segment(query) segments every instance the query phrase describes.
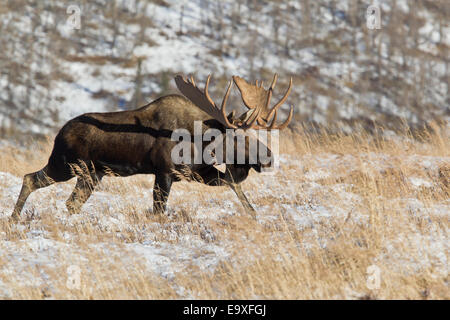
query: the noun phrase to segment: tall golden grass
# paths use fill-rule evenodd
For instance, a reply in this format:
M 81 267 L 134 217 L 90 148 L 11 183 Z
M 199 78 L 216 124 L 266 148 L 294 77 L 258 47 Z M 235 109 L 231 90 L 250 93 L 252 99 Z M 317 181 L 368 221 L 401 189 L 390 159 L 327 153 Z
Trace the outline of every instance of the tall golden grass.
M 28 217 L 19 228 L 5 219 L 0 220 L 0 282 L 10 293 L 5 298 L 22 299 L 181 299 L 185 298 L 204 299 L 450 299 L 447 266 L 438 265 L 432 252 L 427 251 L 436 241 L 445 242 L 448 238 L 448 211 L 441 215 L 434 214 L 435 205 L 449 209 L 450 147 L 448 132 L 442 127 L 432 126 L 432 130 L 423 131 L 419 140 L 408 131 L 391 137 L 369 134 L 363 130 L 353 134 L 333 134 L 322 131 L 311 133 L 300 127 L 281 134 L 281 154 L 300 163 L 284 162 L 276 175 L 267 179 L 253 172 L 242 186 L 259 212 L 256 222 L 237 204 L 229 215 L 221 215 L 215 220 L 196 215 L 199 210 L 227 200 L 237 201 L 234 195 L 225 189 L 184 182 L 175 184 L 173 190 L 189 192 L 189 197 L 172 194 L 169 203 L 172 215 L 156 216 L 143 212 L 132 201 L 110 204 L 125 215 L 127 228 L 120 230 L 105 229 L 98 223 L 99 215 L 112 214 L 110 207 L 72 223 L 65 223 L 45 211 L 33 218 L 33 212 L 21 213 Z M 195 260 L 184 262 L 171 276 L 165 276 L 152 272 L 144 259 L 126 248 L 126 244 L 139 243 L 150 236 L 157 243 L 175 244 L 186 235 L 205 241 L 205 249 L 198 249 L 197 258 L 208 255 L 206 244 L 212 243 L 225 248 L 229 255 L 210 268 L 199 268 Z M 47 143 L 32 143 L 25 148 L 3 147 L 0 157 L 0 172 L 9 172 L 17 176 L 40 169 L 47 161 L 52 146 L 50 138 Z M 45 237 L 58 245 L 50 265 L 11 269 L 10 265 L 17 265 L 13 245 L 21 246 L 31 229 L 47 231 Z M 140 187 L 151 197 L 152 176 L 136 176 L 128 178 L 106 178 L 99 189 L 125 197 Z M 326 218 L 317 217 L 311 225 L 298 226 L 295 216 L 302 217 L 309 206 L 325 207 L 331 215 Z M 82 275 L 80 288 L 70 289 L 67 284 L 68 267 L 75 264 L 79 267 Z M 381 278 L 378 288 L 369 286 L 369 266 L 377 266 Z M 431 182 L 432 186 L 413 186 L 409 177 L 419 177 Z M 422 204 L 419 214 L 403 203 L 412 199 Z M 419 159 L 436 159 L 436 166 L 422 166 Z M 318 160 L 331 156 L 331 166 L 321 166 Z M 325 173 L 312 181 L 307 176 L 318 171 Z M 37 285 L 28 280 L 30 274 L 40 280 Z M 359 201 L 348 200 L 346 193 L 357 196 Z M 257 193 L 263 183 L 269 192 Z M 40 203 L 34 203 L 34 210 L 39 211 Z M 212 236 L 205 236 L 205 227 Z M 293 213 L 288 208 L 299 208 Z M 51 196 L 58 197 L 55 190 Z M 448 252 L 441 252 L 447 258 Z

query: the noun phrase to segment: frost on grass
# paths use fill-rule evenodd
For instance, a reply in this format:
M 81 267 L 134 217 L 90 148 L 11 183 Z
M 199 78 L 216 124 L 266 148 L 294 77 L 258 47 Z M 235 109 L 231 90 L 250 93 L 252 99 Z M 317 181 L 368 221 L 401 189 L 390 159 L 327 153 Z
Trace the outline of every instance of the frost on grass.
M 339 241 L 351 242 L 360 250 L 369 250 L 367 235 L 362 234 L 344 241 L 358 229 L 370 230 L 374 227 L 393 231 L 378 242 L 377 254 L 373 256 L 372 263 L 383 267 L 385 271 L 407 275 L 420 273 L 425 270 L 435 278 L 445 278 L 448 274 L 448 221 L 450 205 L 448 201 L 430 202 L 424 197 L 413 197 L 418 192 L 437 192 L 436 171 L 450 160 L 446 157 L 422 157 L 415 155 L 402 159 L 387 154 L 363 153 L 342 155 L 325 153 L 299 155 L 282 154 L 281 169 L 274 175 L 263 175 L 252 173 L 242 186 L 258 212 L 256 222 L 249 218 L 232 192 L 225 188 L 206 187 L 196 183 L 182 182 L 174 185 L 166 215 L 156 217 L 151 213 L 153 176 L 139 176 L 127 178 L 107 177 L 77 215 L 69 215 L 64 204 L 74 185 L 74 180 L 35 191 L 29 198 L 22 213 L 24 221 L 12 225 L 5 221 L 11 213 L 21 186 L 21 178 L 7 172 L 0 172 L 0 214 L 4 222 L 0 234 L 0 298 L 41 296 L 45 298 L 69 296 L 74 293 L 67 288 L 68 268 L 73 265 L 80 266 L 83 280 L 91 289 L 82 289 L 78 296 L 102 297 L 101 288 L 118 288 L 134 273 L 142 277 L 152 276 L 164 282 L 172 290 L 169 297 L 188 298 L 202 297 L 201 293 L 178 279 L 185 277 L 202 279 L 203 274 L 221 274 L 226 266 L 233 266 L 235 273 L 264 261 L 269 249 L 275 256 L 274 260 L 284 262 L 296 256 L 282 254 L 282 242 L 300 239 L 296 246 L 308 257 L 314 256 L 318 251 L 329 256 Z M 410 194 L 383 194 L 382 189 L 372 191 L 378 193 L 376 201 L 369 198 L 359 184 L 367 185 L 368 189 L 378 187 L 370 181 L 381 176 L 386 184 L 392 179 Z M 407 165 L 416 164 L 402 173 L 391 173 L 400 162 Z M 387 208 L 371 208 L 370 201 L 383 204 Z M 348 287 L 341 297 L 348 297 Z M 408 226 L 397 230 L 399 225 Z

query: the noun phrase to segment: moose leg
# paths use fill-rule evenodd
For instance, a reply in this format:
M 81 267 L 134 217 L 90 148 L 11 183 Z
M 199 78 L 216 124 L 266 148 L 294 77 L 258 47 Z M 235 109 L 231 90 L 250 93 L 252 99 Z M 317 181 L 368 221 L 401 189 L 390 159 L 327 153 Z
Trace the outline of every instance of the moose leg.
M 243 191 L 240 184 L 230 183 L 229 184 L 230 188 L 235 192 L 237 196 L 244 208 L 246 212 L 250 214 L 255 220 L 256 218 L 256 212 L 255 210 L 250 203 Z
M 153 213 L 158 213 L 160 214 L 165 212 L 166 210 L 168 197 L 169 195 L 172 183 L 172 177 L 168 174 L 160 174 L 155 174 L 155 182 L 153 192 Z
M 82 206 L 88 199 L 94 190 L 96 186 L 101 180 L 103 176 L 95 176 L 91 178 L 82 176 L 78 176 L 76 184 L 74 189 L 72 193 L 69 197 L 66 202 L 66 206 L 70 214 L 76 214 L 80 212 Z
M 235 192 L 237 196 L 244 208 L 246 212 L 256 219 L 256 212 L 245 195 L 242 189 L 240 184 L 235 181 L 247 175 L 248 171 L 241 172 L 242 177 L 238 177 L 237 170 L 228 170 L 226 174 L 223 173 L 213 167 L 209 167 L 205 170 L 201 170 L 197 173 L 202 177 L 202 182 L 208 185 L 218 186 L 222 186 L 227 185 Z
M 37 189 L 46 187 L 56 182 L 48 175 L 48 168 L 47 166 L 42 169 L 36 172 L 24 175 L 22 187 L 17 201 L 11 217 L 15 221 L 17 221 L 25 203 L 30 194 Z

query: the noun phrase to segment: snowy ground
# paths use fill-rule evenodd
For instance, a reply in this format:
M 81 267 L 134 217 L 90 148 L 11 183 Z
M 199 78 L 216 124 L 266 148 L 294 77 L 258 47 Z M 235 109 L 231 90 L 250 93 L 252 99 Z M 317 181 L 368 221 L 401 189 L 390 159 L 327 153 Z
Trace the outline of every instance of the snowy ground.
M 69 216 L 64 204 L 74 185 L 74 180 L 36 191 L 29 197 L 22 214 L 28 217 L 27 221 L 10 225 L 10 229 L 0 232 L 0 255 L 2 260 L 0 274 L 0 298 L 15 297 L 14 290 L 30 287 L 45 288 L 47 297 L 52 297 L 59 289 L 55 282 L 65 282 L 69 275 L 62 266 L 81 263 L 94 254 L 105 259 L 115 257 L 124 263 L 139 258 L 149 273 L 170 281 L 178 274 L 183 274 L 187 266 L 198 268 L 199 272 L 211 272 L 224 261 L 238 266 L 249 262 L 235 252 L 242 249 L 242 243 L 227 237 L 229 219 L 241 217 L 244 224 L 249 222 L 234 193 L 228 190 L 202 186 L 196 183 L 181 182 L 174 186 L 170 197 L 168 214 L 164 219 L 136 220 L 132 214 L 144 216 L 152 206 L 152 175 L 128 178 L 107 178 L 84 206 L 81 214 Z M 244 184 L 244 189 L 257 211 L 257 226 L 277 229 L 281 222 L 302 233 L 303 237 L 299 245 L 307 251 L 317 247 L 325 250 L 340 234 L 325 236 L 321 230 L 337 224 L 344 226 L 341 232 L 359 225 L 367 225 L 373 222 L 364 197 L 354 185 L 346 182 L 347 178 L 355 174 L 373 176 L 386 173 L 400 162 L 404 165 L 416 164 L 418 174 L 405 177 L 404 184 L 413 194 L 426 190 L 432 192 L 437 186 L 437 169 L 450 162 L 450 158 L 414 155 L 403 160 L 383 154 L 368 153 L 356 155 L 320 154 L 306 154 L 301 156 L 281 155 L 281 170 L 275 176 L 252 174 Z M 449 200 L 431 204 L 422 199 L 397 197 L 394 191 L 391 196 L 387 195 L 383 202 L 394 214 L 380 218 L 388 225 L 395 225 L 407 215 L 412 219 L 421 219 L 425 225 L 421 228 L 401 230 L 391 238 L 382 240 L 383 253 L 373 258 L 373 263 L 382 264 L 389 270 L 408 273 L 423 269 L 431 269 L 437 277 L 447 277 L 449 244 L 447 235 L 450 206 Z M 21 187 L 21 178 L 6 172 L 0 172 L 0 217 L 5 218 L 11 213 Z M 187 294 L 181 286 L 172 284 L 180 298 L 195 298 L 192 292 Z M 253 234 L 241 234 L 250 241 L 243 247 L 258 253 L 258 246 L 251 241 Z M 80 242 L 84 235 L 101 234 L 96 241 Z M 404 251 L 400 245 L 406 246 L 418 254 L 411 257 L 411 251 Z M 59 278 L 51 277 L 52 269 L 60 273 Z M 271 236 L 272 241 L 278 241 L 276 230 Z M 8 285 L 1 281 L 8 278 Z M 428 176 L 419 175 L 428 171 Z

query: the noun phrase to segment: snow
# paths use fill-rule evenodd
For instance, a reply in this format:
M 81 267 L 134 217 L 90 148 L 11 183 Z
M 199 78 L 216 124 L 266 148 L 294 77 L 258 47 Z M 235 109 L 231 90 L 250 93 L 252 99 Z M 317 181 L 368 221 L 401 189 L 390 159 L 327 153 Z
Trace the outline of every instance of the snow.
M 271 3 L 256 17 L 245 3 L 240 8 L 243 22 L 235 25 L 230 15 L 225 15 L 221 32 L 227 40 L 225 54 L 212 54 L 220 45 L 216 30 L 202 24 L 202 14 L 216 20 L 214 10 L 204 10 L 203 5 L 216 6 L 216 2 L 166 0 L 168 7 L 151 2 L 145 7 L 142 1 L 122 1 L 121 5 L 131 12 L 143 12 L 153 23 L 145 28 L 144 35 L 153 42 L 134 43 L 141 30 L 137 23 L 117 21 L 119 33 L 115 50 L 110 49 L 113 33 L 103 15 L 96 14 L 98 28 L 90 30 L 95 45 L 87 44 L 69 48 L 70 55 L 80 58 L 93 57 L 123 57 L 131 59 L 142 58 L 143 90 L 146 99 L 156 98 L 162 90 L 161 74 L 193 74 L 200 82 L 213 72 L 215 79 L 237 74 L 254 81 L 249 65 L 252 60 L 253 69 L 280 73 L 280 82 L 292 75 L 296 82 L 288 102 L 296 106 L 296 112 L 307 113 L 314 109 L 311 119 L 325 124 L 330 105 L 337 104 L 337 117 L 348 119 L 362 117 L 374 119 L 381 113 L 418 121 L 418 116 L 404 106 L 393 93 L 369 89 L 361 93 L 358 84 L 366 73 L 371 74 L 375 66 L 365 64 L 372 57 L 359 25 L 353 30 L 348 24 L 349 1 L 337 1 L 334 13 L 318 3 L 322 28 L 316 31 L 317 47 L 286 43 L 291 55 L 281 59 L 279 53 L 282 49 L 271 41 L 274 20 Z M 34 272 L 36 265 L 58 270 L 61 252 L 70 261 L 86 260 L 91 250 L 121 257 L 142 258 L 148 271 L 170 280 L 188 264 L 211 272 L 221 263 L 235 259 L 233 244 L 217 236 L 212 225 L 243 214 L 241 205 L 232 191 L 223 189 L 219 197 L 200 195 L 195 183 L 174 188 L 171 193 L 166 221 L 144 225 L 133 223 L 129 216 L 130 207 L 138 214 L 145 215 L 152 206 L 152 190 L 127 179 L 109 178 L 84 205 L 81 214 L 69 216 L 64 203 L 72 191 L 74 181 L 54 185 L 31 194 L 22 213 L 30 218 L 29 224 L 12 224 L 10 229 L 24 237 L 13 242 L 5 232 L 0 233 L 0 257 L 8 262 L 2 272 L 18 283 L 38 287 L 46 284 L 47 275 L 45 271 Z M 317 244 L 325 249 L 335 239 L 316 233 L 319 225 L 343 224 L 349 219 L 357 224 L 370 224 L 370 218 L 361 195 L 352 192 L 352 185 L 336 181 L 358 170 L 363 174 L 383 174 L 400 162 L 427 172 L 429 176 L 413 174 L 405 178 L 405 184 L 416 191 L 436 188 L 436 171 L 450 162 L 450 158 L 414 154 L 402 160 L 385 154 L 363 153 L 356 155 L 320 154 L 280 155 L 281 170 L 274 176 L 253 175 L 249 178 L 246 192 L 255 204 L 257 223 L 271 225 L 281 216 L 292 223 L 297 230 L 312 230 L 312 236 L 302 239 L 304 248 L 310 248 Z M 30 89 L 23 83 L 14 84 L 11 89 L 13 106 L 23 106 L 27 90 L 31 90 L 29 107 L 20 110 L 3 103 L 8 100 L 7 75 L 0 72 L 0 126 L 5 127 L 14 126 L 27 132 L 53 134 L 66 121 L 85 112 L 103 112 L 121 109 L 115 100 L 132 101 L 135 87 L 136 66 L 118 63 L 107 59 L 103 62 L 75 61 L 48 51 L 51 40 L 42 26 L 32 31 L 31 6 L 25 6 L 25 13 L 7 12 L 1 15 L 2 22 L 20 33 L 9 36 L 11 44 L 17 35 L 35 34 L 33 55 L 28 62 L 28 49 L 20 42 L 14 44 L 14 54 L 6 63 L 28 66 L 30 74 L 43 73 L 45 78 L 54 71 L 63 71 L 70 79 L 48 78 L 48 83 L 37 83 L 34 78 Z M 376 258 L 401 272 L 411 272 L 432 264 L 439 273 L 448 273 L 448 240 L 444 234 L 430 229 L 427 235 L 412 229 L 409 234 L 398 234 L 394 239 L 384 239 L 385 251 Z M 444 120 L 448 119 L 448 86 L 442 81 L 446 71 L 445 64 L 438 60 L 426 65 L 431 78 L 425 79 L 422 104 L 436 106 L 436 113 Z M 121 245 L 102 241 L 85 248 L 78 247 L 76 239 L 80 236 L 71 231 L 63 231 L 57 240 L 53 239 L 50 231 L 38 222 L 50 216 L 58 223 L 68 228 L 79 228 L 88 223 L 121 241 Z M 394 208 L 427 222 L 449 218 L 450 202 L 428 205 L 423 199 L 407 198 L 392 198 L 389 203 Z M 444 39 L 439 39 L 438 22 L 430 14 L 421 14 L 425 21 L 419 30 L 421 41 L 418 49 L 424 54 L 437 54 L 438 46 L 450 43 L 449 26 L 443 28 Z M 0 171 L 0 219 L 6 219 L 11 213 L 21 188 L 22 178 Z M 42 24 L 47 27 L 55 27 L 62 38 L 76 40 L 78 31 L 74 30 L 62 19 L 44 10 L 40 16 Z M 339 51 L 330 59 L 322 41 L 341 50 L 354 34 L 357 43 L 358 57 Z M 291 10 L 294 20 L 303 20 L 302 4 L 297 1 L 285 1 L 279 5 L 282 10 Z M 252 43 L 255 32 L 266 44 L 252 56 L 239 45 Z M 385 42 L 381 46 L 381 58 L 392 63 L 403 64 L 403 56 L 394 50 L 389 58 Z M 407 256 L 400 248 L 405 243 L 419 251 L 420 261 Z M 408 86 L 414 85 L 413 73 L 407 71 L 397 75 Z M 0 298 L 9 298 L 13 293 L 0 278 Z M 412 8 L 407 0 L 397 0 L 397 9 L 407 14 Z M 195 222 L 178 221 L 182 211 L 192 212 Z M 382 9 L 382 16 L 392 10 L 389 2 L 375 1 Z M 304 83 L 311 79 L 321 90 L 312 94 Z M 290 30 L 284 25 L 280 30 L 280 43 L 284 43 Z M 233 9 L 235 2 L 227 0 L 220 3 L 224 11 Z M 103 89 L 112 93 L 108 98 L 94 98 Z M 308 68 L 317 68 L 317 76 L 303 76 Z M 9 142 L 0 139 L 0 152 L 9 147 Z M 348 29 L 352 31 L 336 37 L 332 32 Z M 183 9 L 183 26 L 180 34 L 180 13 Z M 127 231 L 135 235 L 135 239 L 125 239 Z M 55 5 L 65 10 L 64 2 L 55 1 Z M 420 60 L 410 60 L 410 64 L 420 66 Z M 185 289 L 178 286 L 177 291 L 183 296 Z M 92 8 L 82 7 L 86 14 Z M 386 130 L 385 134 L 392 136 L 394 132 Z M 117 192 L 122 186 L 127 193 Z M 326 186 L 324 181 L 337 182 Z M 170 81 L 169 90 L 175 89 Z M 287 85 L 279 84 L 283 91 Z M 23 116 L 42 122 L 34 122 Z
M 321 42 L 317 46 L 287 45 L 291 55 L 280 58 L 280 46 L 266 39 L 273 39 L 273 5 L 269 3 L 261 9 L 261 14 L 253 15 L 252 10 L 246 3 L 239 6 L 241 22 L 236 24 L 231 14 L 224 14 L 221 32 L 226 41 L 222 44 L 216 29 L 204 23 L 205 19 L 217 20 L 216 11 L 234 12 L 236 3 L 228 0 L 220 3 L 199 0 L 182 2 L 169 0 L 167 6 L 156 3 L 118 1 L 118 9 L 131 13 L 144 13 L 151 23 L 144 30 L 145 37 L 152 41 L 134 42 L 142 31 L 136 21 L 116 21 L 118 32 L 113 50 L 110 46 L 114 36 L 108 18 L 100 14 L 98 5 L 88 4 L 81 5 L 82 20 L 82 30 L 74 30 L 67 21 L 68 15 L 60 16 L 42 9 L 40 25 L 32 31 L 32 6 L 23 7 L 25 13 L 9 12 L 2 14 L 2 20 L 21 35 L 32 34 L 36 41 L 32 44 L 37 53 L 33 53 L 29 65 L 32 75 L 39 72 L 48 80 L 46 84 L 49 88 L 43 88 L 33 77 L 30 90 L 24 81 L 11 85 L 12 105 L 23 108 L 29 119 L 15 119 L 15 113 L 2 101 L 8 101 L 6 75 L 0 75 L 0 118 L 3 125 L 20 122 L 22 130 L 38 133 L 51 134 L 67 120 L 82 113 L 116 110 L 132 102 L 135 85 L 136 67 L 109 61 L 98 63 L 73 61 L 52 51 L 50 45 L 52 40 L 47 36 L 46 29 L 55 27 L 62 39 L 84 42 L 68 49 L 71 55 L 79 58 L 90 57 L 118 57 L 124 59 L 143 58 L 142 73 L 147 77 L 142 87 L 144 97 L 148 100 L 155 99 L 162 90 L 161 75 L 165 74 L 170 81 L 174 74 L 194 74 L 199 80 L 211 73 L 216 76 L 227 77 L 236 73 L 253 81 L 260 70 L 276 70 L 280 75 L 287 74 L 303 79 L 303 72 L 311 67 L 317 68 L 319 75 L 315 78 L 321 93 L 308 94 L 309 88 L 298 82 L 294 87 L 290 104 L 302 105 L 300 112 L 321 123 L 328 121 L 327 114 L 331 102 L 336 103 L 339 118 L 346 119 L 362 117 L 376 119 L 380 113 L 404 117 L 413 122 L 420 122 L 420 116 L 404 105 L 405 101 L 389 88 L 361 90 L 356 85 L 363 74 L 374 70 L 374 66 L 365 64 L 373 57 L 366 47 L 365 37 L 359 26 L 355 28 L 349 26 L 348 12 L 351 8 L 347 1 L 337 1 L 334 11 L 335 23 L 332 23 L 331 8 L 322 3 L 311 3 L 311 9 L 318 7 L 319 15 L 314 17 L 316 24 L 322 26 L 315 31 L 315 38 L 334 44 L 337 48 L 344 47 L 354 34 L 359 51 L 356 57 L 344 53 L 334 54 L 332 60 L 326 57 L 330 54 Z M 446 74 L 445 64 L 438 60 L 426 65 L 430 78 L 425 79 L 421 104 L 436 106 L 426 111 L 445 119 L 447 87 L 440 79 Z M 437 55 L 439 44 L 449 44 L 448 27 L 443 25 L 444 39 L 439 39 L 439 23 L 429 11 L 418 12 L 425 20 L 419 31 L 421 37 L 419 49 L 426 53 Z M 303 18 L 303 5 L 295 1 L 280 4 L 280 10 L 290 10 L 286 14 L 298 24 Z M 22 65 L 29 59 L 29 49 L 22 43 L 14 43 L 14 55 L 10 61 Z M 403 64 L 402 55 L 394 49 L 388 58 L 387 43 L 382 42 L 381 52 L 386 64 L 393 60 Z M 265 45 L 251 55 L 241 44 L 252 43 L 255 33 Z M 408 85 L 412 85 L 414 77 L 409 70 L 395 76 Z M 280 43 L 284 43 L 289 28 L 282 23 L 279 31 Z M 411 5 L 406 1 L 397 1 L 397 9 L 407 13 Z M 86 21 L 98 25 L 88 31 L 93 43 L 83 34 Z M 68 75 L 72 79 L 49 78 L 51 73 L 57 70 Z M 386 2 L 379 1 L 383 15 L 388 16 L 392 6 Z M 65 11 L 67 4 L 57 1 L 51 5 Z M 110 93 L 106 98 L 93 96 L 102 89 Z M 224 54 L 211 54 L 221 46 L 226 46 Z M 44 123 L 30 123 L 33 117 L 41 119 Z M 183 30 L 180 30 L 180 16 L 183 12 Z M 340 37 L 330 36 L 337 31 L 342 31 Z M 24 103 L 29 90 L 30 103 Z M 301 23 L 293 27 L 301 31 Z M 251 74 L 250 64 L 257 73 Z M 175 89 L 174 84 L 169 82 L 170 89 Z M 419 60 L 411 65 L 421 65 Z
M 199 198 L 195 183 L 182 183 L 179 187 L 175 186 L 171 194 L 166 222 L 136 225 L 126 217 L 130 208 L 144 215 L 151 206 L 151 191 L 125 178 L 107 178 L 83 207 L 79 215 L 69 215 L 65 207 L 65 201 L 73 187 L 73 181 L 54 185 L 37 191 L 30 196 L 24 208 L 23 215 L 33 216 L 28 224 L 11 224 L 11 230 L 22 233 L 24 238 L 12 242 L 5 233 L 0 234 L 0 255 L 9 262 L 2 272 L 24 286 L 42 287 L 48 285 L 46 272 L 62 267 L 60 258 L 63 251 L 66 262 L 86 261 L 93 251 L 105 257 L 117 257 L 124 261 L 141 260 L 149 273 L 171 280 L 188 266 L 196 266 L 198 270 L 213 271 L 222 261 L 232 262 L 240 258 L 233 255 L 235 249 L 231 241 L 218 239 L 211 224 L 240 213 L 240 205 L 232 191 L 223 189 L 220 198 L 212 199 L 204 195 Z M 393 160 L 387 155 L 370 153 L 344 156 L 326 153 L 322 154 L 296 156 L 280 154 L 281 169 L 276 176 L 252 175 L 249 183 L 259 185 L 258 190 L 250 195 L 257 211 L 257 223 L 271 225 L 279 219 L 280 215 L 300 231 L 310 230 L 309 236 L 305 236 L 301 245 L 306 251 L 316 246 L 325 249 L 334 241 L 334 236 L 325 236 L 319 233 L 317 227 L 327 225 L 332 227 L 337 223 L 344 227 L 349 219 L 358 224 L 370 224 L 370 216 L 364 209 L 362 197 L 351 192 L 351 186 L 344 183 L 336 183 L 328 186 L 318 183 L 323 179 L 330 179 L 332 171 L 339 167 L 342 177 L 351 172 L 362 159 L 368 169 L 382 171 L 391 166 Z M 384 252 L 374 259 L 392 265 L 393 270 L 407 273 L 431 265 L 441 274 L 448 273 L 448 242 L 443 233 L 428 230 L 426 234 L 412 229 L 410 234 L 399 233 L 394 239 L 386 239 Z M 114 242 L 99 242 L 89 244 L 89 248 L 79 247 L 75 239 L 79 236 L 69 231 L 62 232 L 57 240 L 53 239 L 47 227 L 38 222 L 47 215 L 60 224 L 77 229 L 88 223 L 124 242 L 120 246 Z M 428 221 L 432 219 L 449 219 L 450 203 L 442 203 L 430 206 L 417 199 L 394 199 L 390 200 L 393 208 L 406 211 L 409 215 Z M 23 179 L 6 172 L 0 172 L 0 217 L 10 216 Z M 427 168 L 437 168 L 446 158 L 415 155 L 403 161 L 408 162 L 421 158 L 420 164 Z M 407 178 L 414 188 L 431 188 L 434 184 L 422 177 L 412 176 Z M 403 253 L 399 246 L 406 244 L 417 250 L 420 261 Z M 277 208 L 257 202 L 269 196 L 275 197 L 280 204 Z M 188 210 L 195 221 L 180 222 L 177 218 L 183 210 Z M 304 163 L 316 163 L 315 168 L 305 172 L 303 178 L 289 173 L 305 171 Z M 10 289 L 0 281 L 0 298 L 11 297 Z M 127 232 L 132 232 L 140 240 L 124 241 Z M 387 223 L 396 219 L 396 215 L 385 217 Z M 177 292 L 187 292 L 181 287 L 174 287 Z M 127 187 L 127 193 L 116 193 Z M 179 202 L 183 198 L 190 199 L 189 203 L 185 201 Z M 327 203 L 327 199 L 334 199 L 333 203 Z M 50 285 L 49 290 L 57 290 Z
M 429 181 L 425 179 L 418 177 L 410 177 L 409 180 L 414 187 L 418 188 L 423 186 L 424 187 L 430 188 L 433 185 L 432 182 Z

